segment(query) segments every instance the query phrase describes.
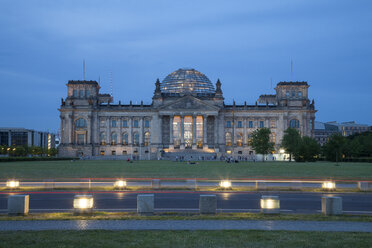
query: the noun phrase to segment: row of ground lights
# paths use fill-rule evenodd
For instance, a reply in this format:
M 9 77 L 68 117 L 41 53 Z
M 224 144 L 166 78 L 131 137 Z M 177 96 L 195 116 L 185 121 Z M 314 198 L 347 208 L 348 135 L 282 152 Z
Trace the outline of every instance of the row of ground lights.
M 9 180 L 8 182 L 7 180 L 6 187 L 9 188 L 17 188 L 20 186 L 20 182 L 16 180 Z M 336 187 L 336 186 L 335 182 L 329 181 L 322 183 L 322 188 L 325 189 L 335 189 Z M 227 180 L 221 180 L 219 184 L 220 187 L 225 189 L 232 188 L 232 186 L 231 181 Z M 114 183 L 114 188 L 124 188 L 127 186 L 127 182 L 124 180 L 119 180 Z

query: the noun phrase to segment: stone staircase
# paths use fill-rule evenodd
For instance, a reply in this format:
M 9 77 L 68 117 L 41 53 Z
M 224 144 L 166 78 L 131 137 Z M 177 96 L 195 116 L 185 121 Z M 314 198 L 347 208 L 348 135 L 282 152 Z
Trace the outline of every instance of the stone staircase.
M 198 150 L 186 149 L 182 150 L 178 149 L 174 149 L 176 150 L 170 152 L 166 152 L 162 155 L 162 159 L 166 160 L 179 161 L 195 161 L 212 160 L 216 160 L 217 154 L 214 152 L 206 152 L 202 150 Z

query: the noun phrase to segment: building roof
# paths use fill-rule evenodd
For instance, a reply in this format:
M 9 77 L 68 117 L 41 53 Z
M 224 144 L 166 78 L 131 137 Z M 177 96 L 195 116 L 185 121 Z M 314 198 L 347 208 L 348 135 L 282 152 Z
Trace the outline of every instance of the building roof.
M 68 84 L 87 84 L 94 85 L 98 85 L 97 81 L 93 80 L 88 80 L 90 81 L 84 80 L 70 80 L 69 79 Z
M 160 86 L 162 93 L 183 93 L 210 94 L 215 93 L 215 89 L 213 85 L 206 75 L 194 69 L 190 68 L 182 68 L 169 74 L 162 82 Z
M 288 82 L 282 81 L 284 82 L 280 82 L 276 85 L 281 86 L 297 86 L 306 85 L 307 87 L 308 83 L 306 81 L 302 81 Z

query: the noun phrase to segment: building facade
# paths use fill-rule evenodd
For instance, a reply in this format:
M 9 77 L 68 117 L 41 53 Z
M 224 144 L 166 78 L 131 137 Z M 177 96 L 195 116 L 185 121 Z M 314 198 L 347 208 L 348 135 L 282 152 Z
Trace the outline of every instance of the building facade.
M 314 134 L 314 139 L 322 146 L 327 143 L 329 139 L 333 134 L 337 133 L 341 133 L 341 132 L 337 126 L 327 123 L 319 122 L 315 121 Z
M 0 146 L 27 146 L 31 147 L 32 146 L 36 146 L 49 149 L 51 148 L 55 148 L 55 134 L 47 132 L 36 131 L 31 129 L 19 128 L 9 128 L 3 127 L 5 128 L 0 128 Z
M 67 97 L 62 100 L 60 109 L 61 129 L 61 143 L 58 148 L 60 156 L 135 156 L 140 159 L 156 159 L 172 154 L 188 154 L 199 155 L 212 154 L 216 157 L 225 156 L 243 157 L 254 156 L 254 151 L 250 145 L 250 138 L 253 131 L 259 128 L 266 127 L 271 129 L 271 138 L 278 152 L 284 131 L 289 127 L 297 128 L 302 135 L 313 136 L 315 114 L 314 101 L 310 102 L 308 96 L 309 85 L 305 82 L 281 82 L 276 85 L 276 95 L 261 95 L 256 103 L 252 105 L 243 104 L 239 105 L 234 103 L 230 105 L 225 104 L 220 80 L 217 80 L 215 87 L 205 75 L 194 69 L 180 69 L 168 75 L 162 82 L 157 79 L 151 105 L 139 104 L 121 104 L 121 101 L 114 105 L 111 95 L 99 93 L 100 87 L 96 81 L 68 81 L 67 86 Z

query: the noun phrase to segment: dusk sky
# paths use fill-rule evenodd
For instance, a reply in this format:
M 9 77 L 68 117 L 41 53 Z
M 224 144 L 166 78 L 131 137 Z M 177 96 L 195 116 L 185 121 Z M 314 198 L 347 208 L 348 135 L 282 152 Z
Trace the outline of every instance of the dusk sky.
M 86 60 L 86 80 L 101 80 L 101 93 L 110 93 L 109 75 L 112 70 L 114 102 L 128 103 L 131 99 L 134 103 L 151 103 L 157 77 L 162 80 L 170 73 L 182 67 L 191 67 L 205 74 L 213 83 L 220 79 L 226 103 L 231 104 L 234 98 L 237 104 L 254 104 L 259 95 L 273 93 L 270 87 L 271 77 L 274 86 L 280 81 L 291 80 L 290 66 L 293 59 L 293 80 L 306 81 L 310 84 L 309 92 L 310 100 L 315 99 L 316 121 L 354 121 L 372 125 L 372 0 L 331 1 L 321 0 L 301 1 L 297 0 L 265 1 L 159 1 L 92 1 L 34 1 L 0 0 L 0 106 L 1 110 L 0 127 L 22 127 L 40 130 L 58 131 L 60 123 L 58 110 L 61 100 L 67 96 L 67 80 L 82 80 L 82 63 Z

